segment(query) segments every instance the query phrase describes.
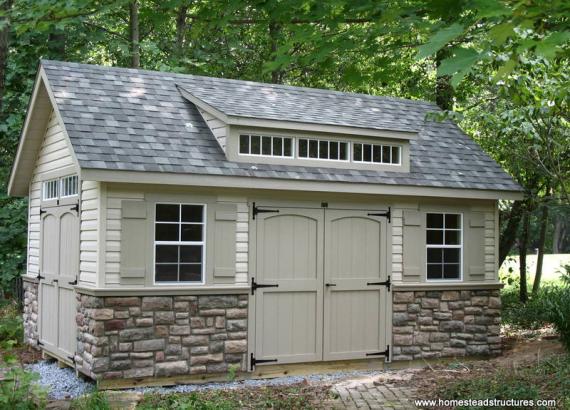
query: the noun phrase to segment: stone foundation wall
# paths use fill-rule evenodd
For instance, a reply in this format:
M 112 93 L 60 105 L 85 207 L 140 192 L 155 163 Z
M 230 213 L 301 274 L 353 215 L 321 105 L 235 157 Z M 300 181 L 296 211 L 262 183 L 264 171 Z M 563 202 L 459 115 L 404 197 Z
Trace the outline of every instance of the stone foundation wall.
M 23 282 L 24 296 L 23 316 L 24 336 L 24 342 L 29 345 L 36 347 L 39 339 L 38 326 L 38 283 L 24 280 Z
M 77 370 L 95 379 L 159 377 L 226 372 L 230 366 L 238 366 L 240 370 L 246 370 L 247 334 L 247 295 L 201 296 L 117 297 L 97 297 L 77 294 L 78 308 L 76 319 L 78 328 L 78 341 L 75 359 Z
M 472 355 L 496 355 L 501 353 L 500 330 L 500 311 L 501 305 L 499 290 L 464 290 L 460 291 L 394 291 L 393 296 L 393 360 L 408 360 L 424 358 L 457 357 Z

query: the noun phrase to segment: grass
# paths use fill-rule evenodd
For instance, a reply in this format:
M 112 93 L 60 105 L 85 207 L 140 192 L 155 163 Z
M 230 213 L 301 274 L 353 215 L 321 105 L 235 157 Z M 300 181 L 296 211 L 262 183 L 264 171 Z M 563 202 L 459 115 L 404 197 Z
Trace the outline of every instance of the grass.
M 530 364 L 524 367 L 516 369 L 501 369 L 494 373 L 488 375 L 465 379 L 459 381 L 443 384 L 436 392 L 437 397 L 447 400 L 454 399 L 472 399 L 476 400 L 493 399 L 516 399 L 523 400 L 556 399 L 558 407 L 565 408 L 570 408 L 570 356 L 566 355 L 552 356 L 540 363 Z M 484 407 L 457 407 L 461 408 L 478 409 Z
M 258 409 L 307 409 L 324 408 L 324 401 L 332 398 L 328 386 L 313 386 L 301 383 L 296 385 L 225 390 L 210 390 L 185 394 L 179 393 L 164 395 L 155 394 L 151 395 L 146 395 L 136 408 L 139 410 L 180 410 L 185 409 L 208 410 Z

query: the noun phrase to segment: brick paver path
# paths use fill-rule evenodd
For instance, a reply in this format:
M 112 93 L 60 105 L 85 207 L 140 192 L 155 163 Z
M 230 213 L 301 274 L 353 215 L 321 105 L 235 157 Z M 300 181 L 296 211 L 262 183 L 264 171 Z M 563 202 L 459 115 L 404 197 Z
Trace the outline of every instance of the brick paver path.
M 361 378 L 348 380 L 338 383 L 333 386 L 333 391 L 337 393 L 339 397 L 333 407 L 336 409 L 390 409 L 396 410 L 415 409 L 414 400 L 416 394 L 415 390 L 409 387 L 399 386 L 392 383 L 380 380 L 376 377 L 365 377 Z

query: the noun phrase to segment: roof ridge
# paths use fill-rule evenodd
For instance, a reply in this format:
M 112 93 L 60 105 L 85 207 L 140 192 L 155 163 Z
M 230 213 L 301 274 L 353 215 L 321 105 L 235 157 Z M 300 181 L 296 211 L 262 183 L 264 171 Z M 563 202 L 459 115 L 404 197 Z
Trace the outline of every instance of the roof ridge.
M 73 62 L 69 62 L 57 60 L 41 59 L 40 64 L 51 64 L 63 66 L 82 66 L 97 69 L 101 69 L 140 73 L 149 75 L 153 74 L 170 75 L 187 79 L 203 79 L 213 81 L 218 81 L 241 84 L 245 84 L 258 87 L 266 87 L 276 89 L 281 89 L 290 90 L 294 92 L 312 92 L 322 94 L 335 94 L 341 96 L 357 97 L 368 99 L 390 101 L 407 103 L 417 105 L 429 106 L 439 110 L 439 107 L 433 102 L 422 100 L 415 100 L 399 97 L 369 94 L 335 90 L 322 88 L 316 88 L 283 84 L 277 84 L 246 80 L 190 74 L 137 68 L 110 66 Z

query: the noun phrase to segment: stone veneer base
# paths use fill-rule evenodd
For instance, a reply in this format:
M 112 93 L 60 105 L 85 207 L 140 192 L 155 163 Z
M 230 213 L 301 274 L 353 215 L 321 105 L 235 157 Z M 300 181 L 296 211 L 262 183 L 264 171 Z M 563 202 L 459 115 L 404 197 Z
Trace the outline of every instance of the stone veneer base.
M 33 347 L 37 347 L 39 339 L 38 326 L 38 283 L 34 281 L 24 280 L 23 285 L 24 294 L 23 313 L 24 339 L 25 343 Z
M 76 322 L 78 327 L 78 341 L 75 361 L 77 370 L 96 380 L 105 379 L 163 377 L 227 372 L 230 366 L 237 366 L 238 370 L 246 370 L 247 334 L 247 295 L 122 297 L 97 297 L 78 293 Z
M 393 361 L 479 355 L 497 355 L 501 354 L 500 325 L 501 303 L 499 290 L 450 290 L 446 291 L 394 291 L 393 296 Z

